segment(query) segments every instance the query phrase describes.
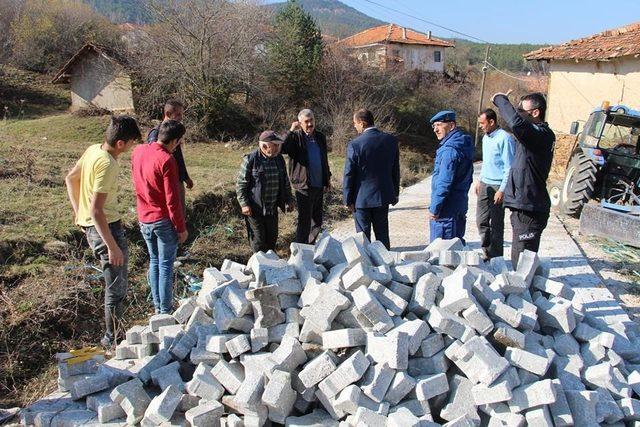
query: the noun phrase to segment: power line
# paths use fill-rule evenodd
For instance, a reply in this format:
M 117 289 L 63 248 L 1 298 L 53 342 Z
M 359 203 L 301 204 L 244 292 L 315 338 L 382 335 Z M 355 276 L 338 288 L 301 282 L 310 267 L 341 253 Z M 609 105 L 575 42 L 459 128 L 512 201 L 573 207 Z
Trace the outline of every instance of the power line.
M 486 60 L 485 64 L 490 67 L 502 74 L 513 79 L 524 82 L 528 83 L 530 81 L 510 74 L 501 70 L 489 62 L 487 61 Z
M 440 25 L 434 22 L 426 20 L 417 16 L 410 14 L 404 12 L 381 4 L 372 0 L 363 0 L 368 3 L 372 4 L 387 10 L 392 11 L 399 14 L 428 24 L 459 35 L 464 37 L 478 41 L 483 43 L 492 44 L 485 40 L 479 38 L 456 30 L 445 26 Z

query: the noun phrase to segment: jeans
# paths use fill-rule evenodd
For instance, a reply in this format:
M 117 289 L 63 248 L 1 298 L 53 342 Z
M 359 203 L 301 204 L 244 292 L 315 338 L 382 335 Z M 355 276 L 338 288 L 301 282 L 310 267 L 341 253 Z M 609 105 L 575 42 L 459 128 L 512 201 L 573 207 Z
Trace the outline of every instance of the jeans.
M 354 215 L 355 224 L 356 228 L 356 232 L 363 232 L 371 242 L 371 231 L 372 225 L 376 240 L 380 241 L 388 249 L 390 249 L 389 228 L 388 217 L 389 205 L 372 208 L 356 208 Z
M 489 258 L 503 256 L 504 232 L 504 217 L 505 213 L 503 204 L 494 204 L 494 196 L 499 189 L 499 185 L 492 185 L 480 182 L 479 192 L 477 202 L 477 213 L 476 218 L 482 249 Z
M 173 265 L 176 258 L 178 243 L 177 233 L 169 219 L 163 219 L 153 223 L 140 223 L 141 232 L 143 236 L 147 246 L 150 258 L 147 278 L 151 291 L 154 306 L 157 313 L 163 314 L 172 312 L 173 306 Z
M 542 233 L 546 227 L 549 217 L 549 212 L 538 212 L 518 210 L 512 209 L 511 215 L 512 233 L 512 243 L 511 260 L 514 271 L 517 267 L 520 254 L 526 249 L 534 252 L 538 252 Z
M 118 246 L 122 251 L 124 255 L 124 262 L 122 266 L 114 266 L 109 263 L 108 249 L 102 238 L 94 226 L 84 228 L 87 241 L 95 256 L 100 262 L 105 283 L 104 310 L 106 331 L 105 336 L 112 341 L 116 339 L 116 333 L 120 332 L 125 333 L 122 329 L 122 317 L 124 309 L 124 300 L 126 296 L 128 285 L 128 245 L 120 220 L 109 224 L 109 228 L 112 235 Z
M 295 192 L 298 213 L 296 233 L 296 243 L 314 244 L 317 237 L 320 233 L 323 221 L 323 188 L 311 187 L 305 190 L 299 190 Z
M 275 250 L 278 234 L 278 215 L 277 208 L 274 207 L 274 213 L 270 215 L 265 215 L 254 211 L 252 216 L 245 216 L 245 220 L 247 228 L 248 238 L 253 252 Z
M 430 221 L 430 242 L 434 241 L 438 237 L 446 240 L 456 238 L 456 237 L 460 238 L 463 244 L 466 244 L 464 237 L 466 226 L 466 215 L 458 215 L 460 216 L 445 218 L 438 218 L 440 219 Z

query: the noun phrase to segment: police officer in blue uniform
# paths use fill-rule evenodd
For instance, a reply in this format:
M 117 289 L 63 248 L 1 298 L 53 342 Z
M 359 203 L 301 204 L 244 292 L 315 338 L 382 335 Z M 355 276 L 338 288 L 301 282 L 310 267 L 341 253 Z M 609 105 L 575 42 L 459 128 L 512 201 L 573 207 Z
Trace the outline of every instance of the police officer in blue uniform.
M 468 208 L 468 194 L 473 178 L 473 161 L 475 154 L 475 148 L 470 135 L 466 134 L 456 126 L 456 115 L 454 111 L 446 110 L 435 114 L 430 120 L 433 129 L 440 143 L 436 153 L 432 177 L 431 200 L 429 208 L 430 226 L 430 242 L 438 238 L 446 239 L 459 238 L 464 242 L 464 237 L 466 225 L 466 215 Z

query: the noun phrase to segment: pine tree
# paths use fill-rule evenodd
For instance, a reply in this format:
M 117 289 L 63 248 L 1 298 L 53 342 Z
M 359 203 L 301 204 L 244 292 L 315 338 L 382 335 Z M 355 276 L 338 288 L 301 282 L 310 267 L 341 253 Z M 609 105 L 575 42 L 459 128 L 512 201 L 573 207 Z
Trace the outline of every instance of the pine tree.
M 323 44 L 320 30 L 312 17 L 303 10 L 296 0 L 289 0 L 275 16 L 275 26 L 272 36 L 266 45 L 267 58 L 269 79 L 274 89 L 286 97 L 297 107 L 301 107 L 305 101 L 311 98 L 317 89 L 314 81 L 321 65 L 323 53 Z

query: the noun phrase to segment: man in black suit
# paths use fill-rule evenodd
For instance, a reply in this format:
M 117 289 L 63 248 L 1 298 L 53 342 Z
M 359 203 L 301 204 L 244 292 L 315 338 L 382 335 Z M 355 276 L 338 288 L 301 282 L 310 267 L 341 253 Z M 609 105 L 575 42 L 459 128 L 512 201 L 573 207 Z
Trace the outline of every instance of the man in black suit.
M 345 164 L 343 183 L 343 190 L 344 202 L 354 214 L 355 223 L 357 232 L 363 231 L 369 240 L 372 224 L 376 239 L 380 241 L 389 249 L 390 247 L 388 217 L 389 204 L 394 205 L 398 202 L 400 178 L 398 142 L 395 137 L 379 130 L 375 127 L 373 115 L 369 110 L 361 109 L 354 114 L 353 120 L 354 126 L 360 135 L 350 142 L 347 148 L 347 156 Z

